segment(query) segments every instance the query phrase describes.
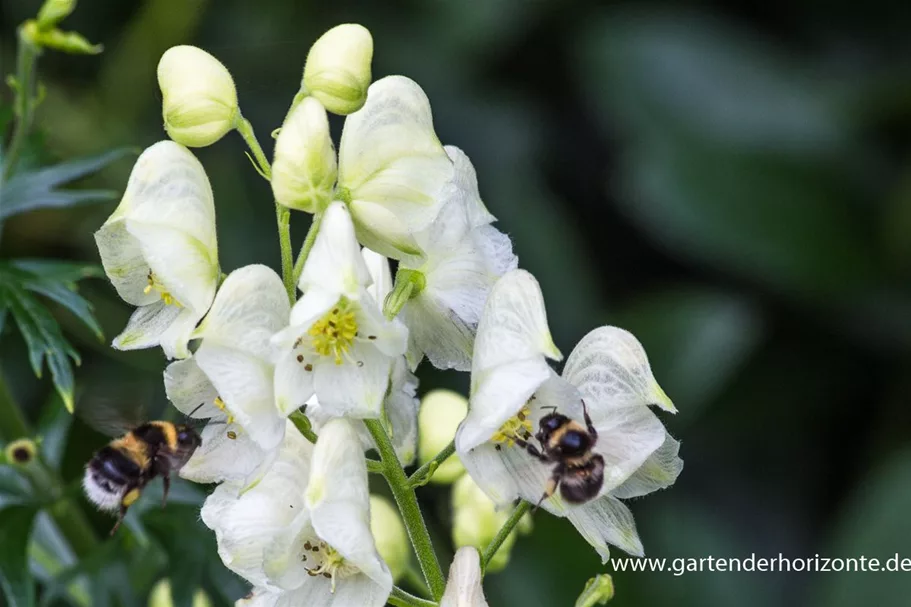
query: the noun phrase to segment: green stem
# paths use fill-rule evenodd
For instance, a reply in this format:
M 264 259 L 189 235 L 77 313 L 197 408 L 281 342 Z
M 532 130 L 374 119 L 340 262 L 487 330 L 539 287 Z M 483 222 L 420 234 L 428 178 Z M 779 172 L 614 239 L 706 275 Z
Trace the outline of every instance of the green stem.
M 482 575 L 486 570 L 488 564 L 506 539 L 524 515 L 528 512 L 531 507 L 529 502 L 521 501 L 516 507 L 508 519 L 500 529 L 497 534 L 484 550 L 481 559 L 481 565 Z
M 410 476 L 408 480 L 411 487 L 421 486 L 427 483 L 435 470 L 448 458 L 455 452 L 455 444 L 452 440 L 446 447 L 430 460 L 423 465 Z
M 313 246 L 321 224 L 323 213 L 321 211 L 314 214 L 312 218 L 310 227 L 293 268 L 293 282 L 296 286 L 298 282 L 306 261 Z
M 14 110 L 17 117 L 16 126 L 6 152 L 1 181 L 5 181 L 12 175 L 32 124 L 37 96 L 33 94 L 34 90 L 34 77 L 40 48 L 27 39 L 24 33 L 24 28 L 20 27 L 18 34 L 17 65 L 17 73 L 16 77 L 17 87 L 14 105 Z
M 318 437 L 313 431 L 311 422 L 303 412 L 299 410 L 291 414 L 289 418 L 295 426 L 306 439 L 313 444 L 316 444 Z M 367 468 L 369 473 L 384 474 L 385 468 L 381 462 L 366 457 L 366 462 Z
M 385 468 L 385 476 L 397 504 L 410 539 L 421 567 L 422 572 L 435 600 L 440 600 L 445 589 L 445 579 L 436 556 L 429 533 L 425 524 L 413 489 L 409 485 L 408 479 L 396 455 L 390 439 L 380 420 L 365 420 L 365 424 L 370 432 L 377 446 L 381 461 Z
M 19 408 L 14 401 L 12 396 L 1 374 L 0 376 L 0 435 L 6 442 L 10 442 L 16 439 L 27 437 L 30 433 L 26 421 Z
M 246 143 L 253 155 L 256 163 L 263 175 L 267 180 L 271 180 L 271 166 L 261 146 L 258 141 L 251 123 L 247 119 L 242 116 L 238 115 L 236 126 L 238 131 Z
M 414 596 L 397 587 L 393 587 L 392 592 L 388 599 L 388 603 L 397 607 L 437 607 L 438 603 Z

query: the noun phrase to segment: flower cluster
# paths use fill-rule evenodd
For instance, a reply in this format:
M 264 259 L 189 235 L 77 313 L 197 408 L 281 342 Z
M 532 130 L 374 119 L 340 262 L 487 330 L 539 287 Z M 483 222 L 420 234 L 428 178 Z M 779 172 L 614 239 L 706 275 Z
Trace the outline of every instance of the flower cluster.
M 167 397 L 185 415 L 206 420 L 201 445 L 180 472 L 185 479 L 218 485 L 202 509 L 202 521 L 215 532 L 222 561 L 254 586 L 242 605 L 385 605 L 397 580 L 413 570 L 405 536 L 406 526 L 434 599 L 441 605 L 486 605 L 480 585 L 482 569 L 503 567 L 508 548 L 482 564 L 478 552 L 510 518 L 501 507 L 519 498 L 569 520 L 606 560 L 608 543 L 637 555 L 643 552 L 629 510 L 619 501 L 671 485 L 682 468 L 678 447 L 648 405 L 674 412 L 673 405 L 656 383 L 641 345 L 628 332 L 612 327 L 596 328 L 577 345 L 559 376 L 546 361 L 562 357 L 551 339 L 539 284 L 519 266 L 508 237 L 499 231 L 481 199 L 474 167 L 461 149 L 442 145 L 435 134 L 428 97 L 415 82 L 399 75 L 371 82 L 372 38 L 364 27 L 346 23 L 327 32 L 310 48 L 299 90 L 278 131 L 270 164 L 240 110 L 231 74 L 217 59 L 196 47 L 176 46 L 162 56 L 158 71 L 167 139 L 146 149 L 135 164 L 121 203 L 95 235 L 104 268 L 121 298 L 137 308 L 113 347 L 126 350 L 159 346 L 171 361 L 163 373 Z M 283 276 L 263 265 L 249 265 L 224 274 L 219 266 L 213 191 L 202 165 L 187 147 L 209 146 L 234 129 L 246 140 L 276 200 L 283 253 Z M 561 498 L 555 457 L 542 455 L 533 437 L 544 414 L 555 410 L 596 437 L 589 455 L 603 464 L 603 481 L 583 504 Z M 457 553 L 444 594 L 437 562 L 421 543 L 422 520 L 406 507 L 416 485 L 425 481 L 458 482 L 454 494 Z M 452 394 L 429 394 L 419 412 L 415 370 L 425 357 L 436 368 L 471 372 L 470 401 Z M 314 215 L 297 263 L 292 266 L 287 216 L 293 209 Z M 368 490 L 368 462 L 385 474 L 404 516 Z M 330 134 L 328 112 L 346 116 L 337 154 Z M 425 466 L 409 480 L 402 471 L 419 453 Z M 382 461 L 365 460 L 368 450 L 377 450 Z

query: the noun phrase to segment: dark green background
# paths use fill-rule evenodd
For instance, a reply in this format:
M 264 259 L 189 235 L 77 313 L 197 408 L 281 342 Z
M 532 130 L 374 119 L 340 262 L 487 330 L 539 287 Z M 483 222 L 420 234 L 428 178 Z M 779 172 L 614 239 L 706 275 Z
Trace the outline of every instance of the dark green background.
M 193 43 L 215 54 L 234 74 L 242 108 L 267 146 L 297 89 L 307 48 L 319 34 L 339 22 L 358 21 L 374 33 L 374 77 L 402 73 L 418 81 L 430 97 L 439 138 L 466 150 L 477 168 L 482 197 L 513 240 L 521 264 L 542 282 L 554 339 L 565 353 L 596 325 L 616 324 L 632 330 L 647 347 L 657 377 L 681 412 L 664 420 L 681 442 L 685 469 L 673 489 L 631 503 L 649 557 L 831 556 L 888 558 L 898 552 L 911 557 L 911 402 L 911 144 L 911 17 L 906 2 L 742 2 L 608 3 L 549 0 L 462 0 L 309 2 L 220 0 L 83 0 L 66 25 L 107 48 L 99 58 L 46 55 L 39 65 L 48 93 L 38 118 L 49 154 L 63 159 L 123 145 L 146 146 L 164 137 L 155 72 L 158 57 L 170 44 Z M 656 605 L 730 606 L 791 605 L 911 605 L 911 574 L 623 573 L 615 575 L 618 607 Z M 487 579 L 486 590 L 492 607 L 570 605 L 588 577 L 606 569 L 568 523 L 539 514 L 534 535 L 518 539 L 509 569 Z M 227 271 L 251 262 L 278 263 L 278 250 L 269 188 L 252 170 L 234 133 L 210 148 L 197 150 L 215 188 L 222 269 Z M 61 315 L 86 360 L 76 374 L 80 398 L 111 397 L 164 405 L 161 352 L 116 353 Z M 91 235 L 115 205 L 20 215 L 6 225 L 0 255 L 98 260 Z M 4 375 L 33 419 L 52 394 L 51 384 L 33 379 L 20 338 L 8 329 L 0 345 Z M 83 284 L 110 339 L 124 325 L 129 311 L 102 280 Z M 14 25 L 37 11 L 36 1 L 1 0 L 0 33 L 4 74 L 12 69 Z M 77 422 L 66 448 L 64 471 L 69 480 L 104 439 Z M 422 488 L 420 496 L 440 537 L 447 537 L 447 492 Z M 151 529 L 194 524 L 194 509 L 178 506 L 146 516 Z M 439 384 L 466 389 L 467 377 L 422 371 L 422 390 Z M 131 164 L 125 159 L 95 181 L 122 188 Z M 151 578 L 176 569 L 162 557 L 148 565 Z M 307 219 L 295 216 L 295 242 L 303 237 Z M 218 560 L 208 544 L 199 558 Z M 93 518 L 101 534 L 110 521 Z M 139 592 L 149 580 L 133 580 Z

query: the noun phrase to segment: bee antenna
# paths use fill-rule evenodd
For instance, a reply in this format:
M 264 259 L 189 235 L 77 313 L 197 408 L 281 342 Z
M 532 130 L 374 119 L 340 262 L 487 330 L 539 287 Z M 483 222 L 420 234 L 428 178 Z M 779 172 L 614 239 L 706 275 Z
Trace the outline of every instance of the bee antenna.
M 551 409 L 552 413 L 556 411 L 558 407 L 556 406 L 543 406 L 542 409 Z
M 187 421 L 201 408 L 207 403 L 204 402 L 202 403 L 201 403 L 196 407 L 188 414 L 186 414 L 186 417 Z

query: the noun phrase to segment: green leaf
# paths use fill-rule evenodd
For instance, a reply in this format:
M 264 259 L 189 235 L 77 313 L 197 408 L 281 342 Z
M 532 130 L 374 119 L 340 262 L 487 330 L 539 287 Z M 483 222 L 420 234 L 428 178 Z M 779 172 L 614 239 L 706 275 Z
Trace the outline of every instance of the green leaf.
M 91 175 L 112 162 L 135 152 L 129 149 L 118 149 L 88 158 L 68 161 L 49 167 L 36 170 L 17 172 L 14 177 L 4 184 L 0 193 L 0 220 L 21 213 L 43 208 L 58 208 L 111 200 L 118 198 L 118 192 L 110 190 L 66 190 L 58 188 L 70 182 Z
M 64 405 L 57 395 L 52 395 L 43 409 L 38 425 L 38 435 L 40 439 L 40 449 L 43 460 L 54 470 L 58 470 L 63 458 L 68 436 L 73 420 L 73 416 L 69 414 Z
M 27 549 L 33 521 L 37 511 L 35 507 L 15 505 L 0 510 L 0 582 L 9 607 L 33 607 L 35 603 L 35 590 L 33 581 L 29 571 L 27 556 Z
M 198 507 L 180 504 L 169 504 L 168 508 L 150 511 L 143 518 L 148 530 L 164 548 L 168 556 L 171 586 L 175 607 L 191 607 L 194 594 L 203 584 L 207 566 L 216 550 L 214 535 L 200 522 Z
M 104 278 L 104 272 L 101 265 L 82 262 L 71 262 L 55 260 L 18 258 L 9 262 L 11 266 L 50 281 L 59 281 L 65 283 L 74 283 L 85 278 Z

